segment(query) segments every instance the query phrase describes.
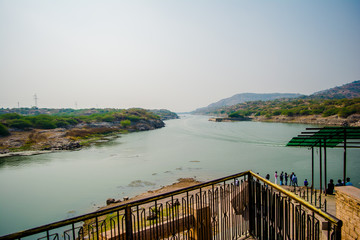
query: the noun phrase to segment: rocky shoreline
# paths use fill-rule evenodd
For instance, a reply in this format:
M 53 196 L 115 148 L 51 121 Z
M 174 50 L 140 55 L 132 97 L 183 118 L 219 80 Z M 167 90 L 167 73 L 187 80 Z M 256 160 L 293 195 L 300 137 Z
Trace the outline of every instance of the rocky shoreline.
M 248 118 L 241 118 L 239 119 L 235 118 L 221 117 L 209 118 L 209 121 L 218 122 L 223 122 L 246 121 L 269 122 L 287 123 L 306 124 L 326 126 L 343 126 L 345 125 L 353 127 L 360 127 L 360 114 L 354 114 L 346 118 L 342 118 L 336 115 L 327 117 L 323 117 L 320 115 L 313 115 L 297 117 L 277 116 L 270 117 L 260 116 L 256 116 Z
M 16 131 L 12 130 L 10 136 L 0 138 L 0 157 L 21 156 L 27 156 L 66 150 L 78 150 L 85 146 L 96 143 L 102 142 L 106 142 L 118 137 L 122 133 L 153 130 L 164 127 L 165 123 L 159 119 L 151 119 L 149 120 L 141 120 L 126 127 L 121 126 L 121 124 L 116 122 L 112 123 L 106 122 L 87 124 L 82 123 L 70 128 L 59 128 L 46 130 L 40 129 L 33 129 L 30 131 Z
M 278 116 L 270 117 L 272 118 L 260 117 L 254 117 L 252 121 L 267 122 L 292 123 L 303 124 L 319 125 L 324 126 L 345 126 L 343 125 L 354 127 L 359 127 L 360 125 L 360 114 L 353 114 L 346 118 L 342 118 L 337 115 L 335 115 L 327 117 L 323 117 L 320 115 L 313 115 L 297 117 Z

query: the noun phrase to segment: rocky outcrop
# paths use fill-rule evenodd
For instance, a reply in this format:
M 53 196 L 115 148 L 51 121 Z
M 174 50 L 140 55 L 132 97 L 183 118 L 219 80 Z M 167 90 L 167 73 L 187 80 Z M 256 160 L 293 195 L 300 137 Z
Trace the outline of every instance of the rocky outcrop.
M 218 122 L 229 122 L 244 121 L 251 121 L 251 118 L 246 117 L 232 118 L 226 117 L 222 118 L 221 117 L 217 118 L 210 118 L 209 121 Z
M 30 131 L 12 131 L 10 136 L 4 137 L 0 137 L 0 157 L 7 156 L 12 152 L 20 152 L 16 155 L 22 155 L 21 152 L 33 152 L 37 154 L 41 151 L 72 150 L 81 148 L 85 143 L 85 139 L 87 144 L 94 142 L 99 141 L 99 138 L 104 141 L 109 141 L 109 138 L 102 138 L 101 136 L 110 135 L 118 135 L 120 131 L 126 130 L 131 132 L 138 131 L 146 131 L 164 127 L 165 123 L 159 119 L 150 119 L 146 120 L 141 120 L 131 123 L 131 125 L 127 127 L 123 127 L 120 122 L 110 122 L 88 123 L 90 124 L 83 123 L 67 129 L 61 128 L 45 130 L 39 129 L 34 129 Z
M 141 120 L 137 122 L 131 127 L 133 130 L 140 131 L 144 131 L 153 130 L 159 128 L 161 128 L 165 126 L 165 123 L 161 120 L 150 120 L 144 121 L 146 120 Z

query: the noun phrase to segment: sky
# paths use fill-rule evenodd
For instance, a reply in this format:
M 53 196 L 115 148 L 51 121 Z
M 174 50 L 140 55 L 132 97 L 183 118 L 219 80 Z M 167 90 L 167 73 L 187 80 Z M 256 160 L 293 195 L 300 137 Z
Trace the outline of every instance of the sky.
M 239 93 L 295 93 L 308 94 L 360 80 L 360 1 L 356 0 L 157 0 L 53 0 L 0 0 L 0 108 L 29 107 L 35 106 L 34 94 L 39 108 L 124 108 L 139 107 L 149 109 L 167 109 L 177 112 L 188 112 Z

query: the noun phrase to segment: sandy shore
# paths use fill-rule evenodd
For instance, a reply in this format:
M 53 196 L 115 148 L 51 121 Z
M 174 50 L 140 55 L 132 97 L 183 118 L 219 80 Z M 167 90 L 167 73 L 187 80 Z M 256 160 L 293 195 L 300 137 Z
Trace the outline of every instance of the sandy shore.
M 103 207 L 99 208 L 99 210 L 107 209 L 108 208 L 113 207 L 124 204 L 134 201 L 154 196 L 162 194 L 180 189 L 196 185 L 202 183 L 192 178 L 181 178 L 177 180 L 179 181 L 172 184 L 173 185 L 168 185 L 163 187 L 159 189 L 148 191 L 143 193 L 124 201 L 113 203 Z

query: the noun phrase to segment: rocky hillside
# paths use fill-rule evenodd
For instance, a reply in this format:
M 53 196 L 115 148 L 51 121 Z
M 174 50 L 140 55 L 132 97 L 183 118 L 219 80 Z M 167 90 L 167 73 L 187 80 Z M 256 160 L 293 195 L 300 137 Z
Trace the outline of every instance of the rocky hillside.
M 330 89 L 315 93 L 309 96 L 303 96 L 296 98 L 286 98 L 264 101 L 250 101 L 229 106 L 218 107 L 209 109 L 205 112 L 194 112 L 200 114 L 205 114 L 218 116 L 225 118 L 235 116 L 240 116 L 249 117 L 255 121 L 291 122 L 296 123 L 302 123 L 328 125 L 340 125 L 347 124 L 353 126 L 360 126 L 360 81 L 354 81 L 354 82 Z
M 243 103 L 251 101 L 263 101 L 279 99 L 284 98 L 288 99 L 290 98 L 294 98 L 302 96 L 301 94 L 285 93 L 265 93 L 261 94 L 255 93 L 240 93 L 242 94 L 237 94 L 231 97 L 220 100 L 217 102 L 211 104 L 206 107 L 197 109 L 191 113 L 196 114 L 207 114 L 207 113 L 222 107 L 235 105 L 241 103 Z
M 315 93 L 309 96 L 310 98 L 331 99 L 341 99 L 348 98 L 346 99 L 360 98 L 360 80 L 358 80 L 351 83 L 336 87 L 318 92 Z
M 231 97 L 223 99 L 217 102 L 211 104 L 206 107 L 197 109 L 191 113 L 194 114 L 199 114 L 210 115 L 219 114 L 219 112 L 228 113 L 227 108 L 234 109 L 236 105 L 248 102 L 256 102 L 260 103 L 266 101 L 273 101 L 277 102 L 282 100 L 286 102 L 293 99 L 308 99 L 349 99 L 360 98 L 360 80 L 358 80 L 353 82 L 340 86 L 314 93 L 310 95 L 306 95 L 287 93 L 279 93 L 263 94 L 247 93 L 237 94 Z

